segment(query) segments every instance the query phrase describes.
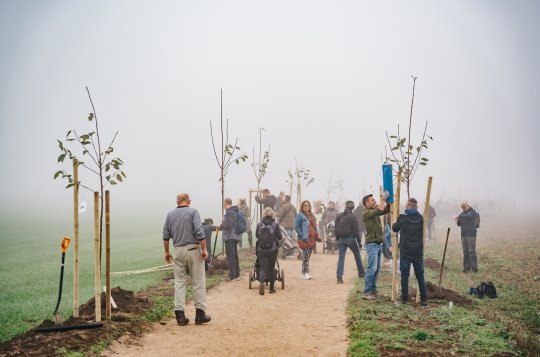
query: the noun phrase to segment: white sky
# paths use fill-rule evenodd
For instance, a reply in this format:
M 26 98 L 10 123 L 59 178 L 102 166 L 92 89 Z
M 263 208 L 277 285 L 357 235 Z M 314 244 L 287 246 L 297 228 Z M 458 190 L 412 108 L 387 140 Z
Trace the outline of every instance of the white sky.
M 540 107 L 540 2 L 532 1 L 213 1 L 0 1 L 0 212 L 48 212 L 69 207 L 72 195 L 61 182 L 52 180 L 59 152 L 55 141 L 71 129 L 91 131 L 85 118 L 91 110 L 84 87 L 91 88 L 105 142 L 118 130 L 115 152 L 126 162 L 127 182 L 112 189 L 113 207 L 145 217 L 162 217 L 174 204 L 175 193 L 187 190 L 204 216 L 215 215 L 220 206 L 218 174 L 209 139 L 209 119 L 218 125 L 220 87 L 224 92 L 224 115 L 230 119 L 231 138 L 238 137 L 240 147 L 252 157 L 252 147 L 258 144 L 257 128 L 265 127 L 264 142 L 272 144 L 270 167 L 262 185 L 276 192 L 287 189 L 287 171 L 297 158 L 317 179 L 305 192 L 306 199 L 324 199 L 330 175 L 344 179 L 344 195 L 357 201 L 363 192 L 376 187 L 387 130 L 394 132 L 398 123 L 404 128 L 408 122 L 412 80 L 409 75 L 418 76 L 413 121 L 413 142 L 426 121 L 434 140 L 426 154 L 431 163 L 418 171 L 413 195 L 423 200 L 428 174 L 434 177 L 432 197 L 465 200 L 492 198 L 518 201 L 520 209 L 538 205 L 533 193 L 539 182 L 538 156 L 540 152 L 538 115 Z M 236 200 L 257 184 L 249 163 L 230 169 L 226 194 Z

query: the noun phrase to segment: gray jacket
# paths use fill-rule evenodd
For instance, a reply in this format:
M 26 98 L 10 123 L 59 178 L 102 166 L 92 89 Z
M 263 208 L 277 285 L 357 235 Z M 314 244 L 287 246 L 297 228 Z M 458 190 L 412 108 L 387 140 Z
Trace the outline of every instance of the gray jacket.
M 200 241 L 205 239 L 205 233 L 203 229 L 200 216 L 197 210 L 193 208 L 185 206 L 179 206 L 167 214 L 166 220 L 163 229 L 163 240 L 168 240 L 173 239 L 173 246 L 182 246 L 190 244 L 199 244 Z
M 321 219 L 321 221 L 326 225 L 332 221 L 335 221 L 338 213 L 337 209 L 332 209 L 328 208 L 324 210 Z
M 236 214 L 239 210 L 237 206 L 232 206 L 227 209 L 222 223 L 220 229 L 222 232 L 222 241 L 235 240 L 240 240 L 242 236 L 236 233 Z
M 295 220 L 297 212 L 295 207 L 289 202 L 285 202 L 281 207 L 277 213 L 276 211 L 276 216 L 278 219 L 279 223 L 283 228 L 291 230 L 294 229 L 295 224 Z
M 246 233 L 250 233 L 252 232 L 251 223 L 250 209 L 248 205 L 247 207 L 247 204 L 240 204 L 242 205 L 238 206 L 239 211 L 242 212 L 246 220 L 246 222 L 247 228 Z
M 363 232 L 365 235 L 366 233 L 366 229 L 363 220 L 362 215 L 365 208 L 363 205 L 364 204 L 360 204 L 353 212 L 357 219 L 359 230 L 361 234 Z

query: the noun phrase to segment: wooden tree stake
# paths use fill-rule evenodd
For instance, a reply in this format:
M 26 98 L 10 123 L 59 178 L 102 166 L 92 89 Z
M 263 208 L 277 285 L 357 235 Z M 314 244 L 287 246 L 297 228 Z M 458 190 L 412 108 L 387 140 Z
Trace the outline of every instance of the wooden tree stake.
M 94 222 L 95 238 L 94 236 L 95 244 L 95 318 L 96 322 L 101 322 L 101 304 L 100 293 L 101 289 L 100 278 L 101 271 L 100 270 L 100 242 L 99 235 L 100 237 L 99 212 L 99 193 L 94 191 Z
M 397 268 L 398 252 L 398 248 L 397 233 L 392 231 L 392 294 L 392 301 L 399 300 L 398 289 L 399 282 L 397 278 Z M 400 200 L 401 178 L 401 170 L 399 170 L 397 176 L 397 185 L 394 203 L 394 208 L 392 220 L 392 224 L 396 222 L 399 215 L 400 209 Z
M 73 166 L 74 194 L 73 198 L 74 202 L 74 264 L 73 291 L 73 317 L 79 317 L 79 235 L 78 196 L 79 189 L 78 178 L 78 164 L 77 160 L 73 160 Z
M 111 272 L 110 249 L 110 191 L 106 189 L 105 194 L 105 204 L 106 226 L 106 314 L 105 318 L 110 321 L 111 317 Z
M 430 202 L 430 197 L 432 182 L 432 178 L 430 175 L 428 179 L 428 184 L 426 196 L 426 201 L 425 203 L 423 219 L 424 219 L 423 228 L 423 250 L 425 253 L 425 247 L 427 231 L 428 217 Z M 420 293 L 419 288 L 416 295 L 416 302 L 420 302 Z

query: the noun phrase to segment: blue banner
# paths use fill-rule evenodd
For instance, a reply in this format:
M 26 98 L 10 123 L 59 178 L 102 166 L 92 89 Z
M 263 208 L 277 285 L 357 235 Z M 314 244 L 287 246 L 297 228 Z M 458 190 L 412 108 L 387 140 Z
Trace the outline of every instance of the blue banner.
M 389 203 L 393 203 L 394 201 L 393 180 L 393 172 L 392 165 L 390 164 L 389 164 L 382 165 L 383 189 L 383 193 L 387 191 L 388 195 L 387 202 Z

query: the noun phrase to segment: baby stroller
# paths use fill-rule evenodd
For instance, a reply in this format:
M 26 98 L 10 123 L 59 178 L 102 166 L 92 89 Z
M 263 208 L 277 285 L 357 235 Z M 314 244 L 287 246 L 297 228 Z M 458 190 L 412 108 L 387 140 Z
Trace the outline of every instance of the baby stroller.
M 259 275 L 260 271 L 259 262 L 258 257 L 254 265 L 250 270 L 249 277 L 249 289 L 253 288 L 252 287 L 252 282 L 256 280 L 260 281 Z M 274 270 L 275 278 L 276 282 L 281 282 L 281 288 L 284 289 L 285 287 L 285 275 L 284 270 L 280 268 L 278 260 L 276 258 L 276 264 Z M 268 276 L 267 276 L 264 283 L 268 285 L 270 281 Z
M 293 256 L 295 251 L 296 251 L 300 254 L 300 258 L 297 259 L 301 259 L 302 255 L 302 252 L 298 245 L 298 240 L 294 237 L 289 236 L 287 232 L 284 228 L 280 226 L 280 229 L 282 234 L 282 238 L 280 246 L 281 246 L 282 250 L 281 259 L 285 259 L 289 256 Z
M 326 251 L 330 251 L 333 255 L 338 248 L 338 243 L 335 232 L 335 225 L 334 221 L 331 221 L 331 222 L 327 224 L 325 229 L 326 231 L 326 238 L 323 244 L 323 252 L 324 254 Z

